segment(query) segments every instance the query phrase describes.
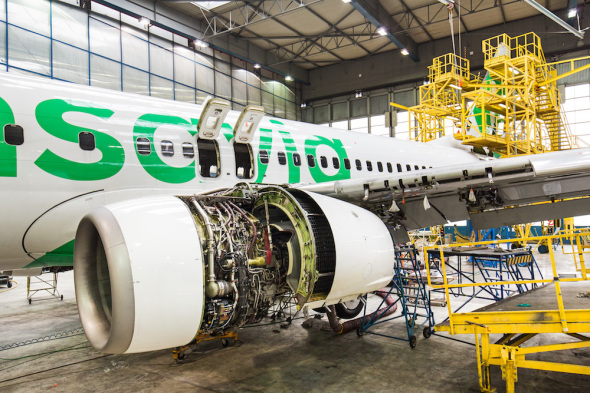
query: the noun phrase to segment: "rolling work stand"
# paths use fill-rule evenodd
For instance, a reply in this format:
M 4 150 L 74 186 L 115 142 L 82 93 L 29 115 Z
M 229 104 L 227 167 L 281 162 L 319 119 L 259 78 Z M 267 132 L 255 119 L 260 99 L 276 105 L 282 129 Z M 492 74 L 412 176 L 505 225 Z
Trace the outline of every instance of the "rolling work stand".
M 50 300 L 52 299 L 63 300 L 63 295 L 61 295 L 57 289 L 58 277 L 58 273 L 53 271 L 51 278 L 46 279 L 42 276 L 32 276 L 27 277 L 27 297 L 29 304 L 32 304 L 33 299 L 38 300 Z M 45 295 L 45 298 L 40 296 Z
M 391 287 L 387 295 L 397 295 L 398 299 L 394 304 L 383 307 L 387 301 L 383 300 L 377 310 L 383 310 L 367 316 L 365 307 L 362 325 L 357 329 L 357 334 L 369 333 L 408 342 L 411 348 L 415 348 L 417 342 L 416 331 L 423 327 L 422 334 L 426 339 L 433 333 L 435 324 L 430 302 L 430 296 L 425 284 L 425 280 L 423 276 L 414 246 L 404 246 L 395 248 L 396 258 L 394 268 L 394 275 Z M 400 337 L 369 331 L 370 327 L 399 318 L 405 318 L 406 337 Z M 401 308 L 402 314 L 388 319 L 379 319 L 398 303 Z

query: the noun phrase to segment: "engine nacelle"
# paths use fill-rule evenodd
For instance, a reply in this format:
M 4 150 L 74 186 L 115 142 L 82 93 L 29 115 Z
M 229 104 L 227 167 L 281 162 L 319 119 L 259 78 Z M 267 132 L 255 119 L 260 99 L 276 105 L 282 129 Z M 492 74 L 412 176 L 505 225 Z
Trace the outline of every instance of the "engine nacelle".
M 204 307 L 203 256 L 199 234 L 186 204 L 176 197 L 154 197 L 113 204 L 97 209 L 84 217 L 78 227 L 75 243 L 74 262 L 75 290 L 80 317 L 87 337 L 95 349 L 108 353 L 124 353 L 141 352 L 177 346 L 189 342 L 196 334 L 200 326 Z
M 357 206 L 313 193 L 276 187 L 256 187 L 240 185 L 231 189 L 207 195 L 145 198 L 108 205 L 89 213 L 80 223 L 75 242 L 74 271 L 79 313 L 88 339 L 97 350 L 109 353 L 128 353 L 154 350 L 186 345 L 199 333 L 224 333 L 261 320 L 273 305 L 282 299 L 293 297 L 299 306 L 315 307 L 338 303 L 384 287 L 392 279 L 394 258 L 393 242 L 385 225 L 373 214 Z

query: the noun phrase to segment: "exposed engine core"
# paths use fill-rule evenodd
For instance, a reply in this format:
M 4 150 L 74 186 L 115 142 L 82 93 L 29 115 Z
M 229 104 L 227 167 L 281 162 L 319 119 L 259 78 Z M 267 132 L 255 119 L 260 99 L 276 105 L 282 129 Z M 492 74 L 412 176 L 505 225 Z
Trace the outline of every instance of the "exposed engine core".
M 384 286 L 391 280 L 394 260 L 393 245 L 387 229 L 377 217 L 360 207 L 312 193 L 275 187 L 256 187 L 243 184 L 230 189 L 206 195 L 144 198 L 106 206 L 89 213 L 80 223 L 75 242 L 74 267 L 79 313 L 89 341 L 98 350 L 110 353 L 140 352 L 188 344 L 198 333 L 220 334 L 261 320 L 280 299 L 295 298 L 299 307 L 317 307 L 353 299 Z

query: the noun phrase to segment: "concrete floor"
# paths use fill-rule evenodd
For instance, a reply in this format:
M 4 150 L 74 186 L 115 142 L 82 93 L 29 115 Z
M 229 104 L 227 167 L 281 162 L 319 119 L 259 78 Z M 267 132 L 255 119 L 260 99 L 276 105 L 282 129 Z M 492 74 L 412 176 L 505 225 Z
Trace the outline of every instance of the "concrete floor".
M 300 391 L 323 392 L 479 392 L 474 346 L 435 336 L 425 340 L 420 333 L 416 349 L 410 349 L 407 342 L 369 334 L 359 338 L 354 332 L 339 337 L 325 328 L 325 318 L 308 329 L 301 326 L 305 318 L 297 319 L 286 329 L 274 324 L 241 329 L 239 345 L 223 348 L 219 342 L 202 343 L 180 366 L 173 362 L 171 350 L 129 355 L 104 355 L 93 350 L 78 329 L 80 324 L 75 303 L 72 272 L 60 274 L 59 289 L 65 300 L 34 301 L 30 306 L 26 299 L 26 278 L 17 278 L 18 287 L 0 293 L 0 349 L 8 345 L 68 331 L 75 331 L 63 338 L 39 342 L 0 351 L 0 392 L 34 392 L 51 390 L 65 392 L 116 392 L 120 391 L 147 392 L 159 391 L 174 392 L 289 392 Z M 585 376 L 519 369 L 517 392 L 590 392 L 590 376 Z M 590 365 L 590 350 L 584 349 L 530 356 L 531 359 Z M 381 324 L 374 332 L 401 336 L 406 332 L 402 319 Z M 506 391 L 499 367 L 492 367 L 492 385 L 500 392 Z M 556 342 L 562 336 L 538 337 L 530 341 L 536 345 Z M 446 308 L 434 307 L 436 322 L 442 321 L 446 316 Z M 481 301 L 470 305 L 465 310 L 478 308 L 487 303 Z M 454 336 L 469 343 L 474 341 L 471 336 Z M 540 261 L 546 261 L 548 257 L 536 255 Z

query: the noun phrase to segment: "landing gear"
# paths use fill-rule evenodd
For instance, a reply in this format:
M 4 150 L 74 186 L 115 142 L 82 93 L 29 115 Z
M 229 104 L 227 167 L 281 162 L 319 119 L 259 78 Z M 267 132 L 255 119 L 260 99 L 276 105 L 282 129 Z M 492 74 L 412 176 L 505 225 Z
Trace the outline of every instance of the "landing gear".
M 348 301 L 339 303 L 335 305 L 335 310 L 338 317 L 344 319 L 350 319 L 354 318 L 360 314 L 364 307 L 364 299 L 360 298 Z

